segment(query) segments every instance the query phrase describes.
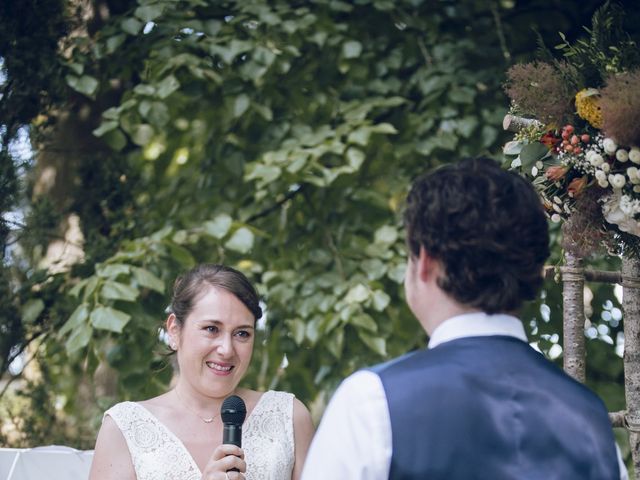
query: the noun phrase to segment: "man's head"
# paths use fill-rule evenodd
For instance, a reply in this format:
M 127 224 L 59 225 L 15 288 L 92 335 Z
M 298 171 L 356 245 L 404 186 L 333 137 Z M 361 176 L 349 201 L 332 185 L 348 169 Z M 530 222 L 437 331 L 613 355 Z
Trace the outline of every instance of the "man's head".
M 516 174 L 502 170 L 495 161 L 485 158 L 478 158 L 447 165 L 417 179 L 414 183 L 408 196 L 405 217 L 408 249 L 413 260 L 422 254 L 439 263 L 441 269 L 437 282 L 438 287 L 450 298 L 462 306 L 490 313 L 515 311 L 524 301 L 534 298 L 542 284 L 542 268 L 549 254 L 547 222 L 539 198 L 530 183 Z

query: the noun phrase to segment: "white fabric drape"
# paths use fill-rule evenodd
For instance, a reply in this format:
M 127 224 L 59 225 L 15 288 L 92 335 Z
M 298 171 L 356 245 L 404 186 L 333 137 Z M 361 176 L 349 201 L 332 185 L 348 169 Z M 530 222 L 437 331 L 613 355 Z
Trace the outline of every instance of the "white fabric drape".
M 0 479 L 13 480 L 87 480 L 88 478 L 93 455 L 93 451 L 83 451 L 64 446 L 53 445 L 26 449 L 20 449 L 0 448 Z

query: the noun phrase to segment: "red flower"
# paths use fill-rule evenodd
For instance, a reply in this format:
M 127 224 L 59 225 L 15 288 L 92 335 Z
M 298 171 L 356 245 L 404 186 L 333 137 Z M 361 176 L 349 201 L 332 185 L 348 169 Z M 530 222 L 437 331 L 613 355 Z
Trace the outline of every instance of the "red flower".
M 545 173 L 545 177 L 553 182 L 559 181 L 565 176 L 569 169 L 569 166 L 561 166 L 552 166 L 547 169 Z
M 561 140 L 561 139 L 554 136 L 552 132 L 547 133 L 541 137 L 540 142 L 546 146 L 550 149 L 554 148 Z
M 574 198 L 578 197 L 585 189 L 587 185 L 587 178 L 588 177 L 584 176 L 579 178 L 574 178 L 569 184 L 567 188 L 569 195 Z

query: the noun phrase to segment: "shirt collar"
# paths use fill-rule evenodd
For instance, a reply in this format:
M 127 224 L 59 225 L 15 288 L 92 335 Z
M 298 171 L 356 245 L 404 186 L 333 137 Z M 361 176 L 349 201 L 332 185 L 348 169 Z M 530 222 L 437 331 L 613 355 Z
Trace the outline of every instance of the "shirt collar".
M 432 334 L 427 348 L 433 348 L 440 344 L 453 340 L 467 337 L 484 336 L 493 336 L 497 335 L 514 337 L 527 343 L 527 338 L 521 321 L 517 318 L 513 316 L 504 314 L 489 314 L 482 312 L 474 312 L 456 316 L 446 320 L 437 327 Z

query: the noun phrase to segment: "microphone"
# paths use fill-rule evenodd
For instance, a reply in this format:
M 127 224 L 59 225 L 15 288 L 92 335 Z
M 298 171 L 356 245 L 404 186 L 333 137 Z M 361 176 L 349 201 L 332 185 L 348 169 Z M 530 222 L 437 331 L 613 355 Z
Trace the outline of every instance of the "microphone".
M 232 444 L 241 447 L 242 425 L 246 416 L 246 407 L 244 401 L 239 396 L 233 395 L 225 399 L 221 407 L 221 419 L 223 423 L 223 444 Z M 229 471 L 239 471 L 236 469 L 232 469 Z

